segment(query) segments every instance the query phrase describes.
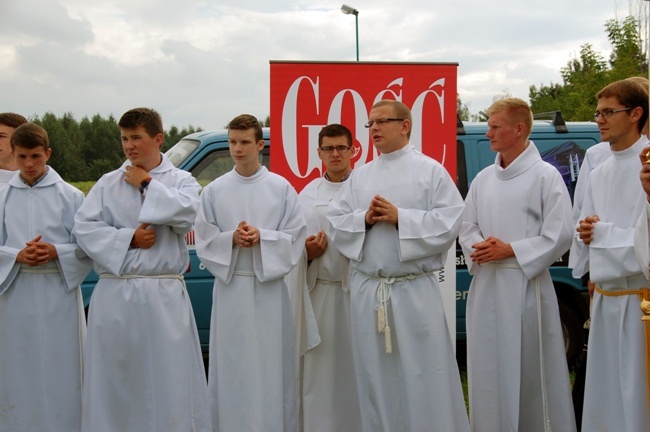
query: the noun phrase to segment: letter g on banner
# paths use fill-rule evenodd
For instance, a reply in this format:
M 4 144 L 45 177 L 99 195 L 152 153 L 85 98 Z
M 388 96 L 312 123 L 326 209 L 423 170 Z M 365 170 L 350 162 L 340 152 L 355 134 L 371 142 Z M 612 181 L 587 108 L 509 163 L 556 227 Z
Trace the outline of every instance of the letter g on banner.
M 312 136 L 316 126 L 319 128 L 325 125 L 313 125 L 309 126 L 309 134 L 307 168 L 305 172 L 301 172 L 298 159 L 298 139 L 297 135 L 298 103 L 299 90 L 302 82 L 305 81 L 309 83 L 314 97 L 316 114 L 319 115 L 319 79 L 317 78 L 315 82 L 307 76 L 301 76 L 293 82 L 288 91 L 282 107 L 282 140 L 285 157 L 288 165 L 293 174 L 299 178 L 305 178 L 315 169 L 321 170 L 321 162 L 318 157 L 317 146 L 312 145 Z

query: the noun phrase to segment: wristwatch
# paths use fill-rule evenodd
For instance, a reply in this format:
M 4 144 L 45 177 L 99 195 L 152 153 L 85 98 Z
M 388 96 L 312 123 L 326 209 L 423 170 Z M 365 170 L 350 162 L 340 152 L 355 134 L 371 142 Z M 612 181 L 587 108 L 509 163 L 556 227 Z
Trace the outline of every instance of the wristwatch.
M 149 178 L 144 180 L 143 180 L 138 188 L 139 191 L 142 195 L 149 185 L 151 180 L 151 178 Z

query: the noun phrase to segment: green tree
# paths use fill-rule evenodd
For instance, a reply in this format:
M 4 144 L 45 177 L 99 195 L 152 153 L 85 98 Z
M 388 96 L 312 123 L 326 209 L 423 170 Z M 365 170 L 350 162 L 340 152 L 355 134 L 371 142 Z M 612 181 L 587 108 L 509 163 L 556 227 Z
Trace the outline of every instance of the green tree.
M 622 23 L 616 20 L 609 20 L 605 25 L 608 37 L 613 49 L 608 63 L 602 54 L 594 50 L 591 44 L 582 44 L 579 57 L 570 59 L 565 67 L 561 68 L 560 72 L 564 84 L 541 85 L 539 88 L 533 85 L 529 89 L 529 96 L 531 107 L 534 112 L 541 112 L 557 110 L 562 111 L 564 118 L 569 121 L 587 121 L 592 120 L 593 111 L 596 103 L 595 94 L 612 81 L 647 73 L 647 61 L 643 53 L 642 42 L 639 31 L 638 20 L 629 15 Z
M 119 129 L 115 118 L 111 115 L 106 119 L 96 113 L 91 119 L 84 117 L 80 124 L 80 128 L 84 135 L 84 141 L 82 145 L 83 158 L 88 167 L 88 172 L 87 177 L 83 180 L 98 180 L 103 174 L 112 170 L 120 166 L 124 159 L 124 154 L 122 150 Z
M 461 99 L 459 94 L 457 94 L 457 114 L 462 121 L 469 121 L 470 119 L 469 103 L 463 103 Z
M 538 88 L 532 84 L 529 89 L 529 97 L 533 112 L 545 112 L 558 110 L 562 112 L 565 119 L 569 121 L 584 121 L 592 119 L 595 100 L 595 94 L 609 82 L 607 63 L 603 56 L 594 50 L 591 44 L 585 44 L 581 46 L 579 57 L 571 59 L 560 71 L 564 84 L 551 84 L 547 86 L 543 85 Z
M 66 113 L 59 119 L 54 113 L 46 112 L 40 120 L 37 116 L 33 121 L 41 126 L 47 131 L 52 151 L 52 156 L 48 163 L 52 167 L 65 179 L 69 181 L 82 181 L 86 179 L 87 173 L 87 167 L 83 160 L 80 150 L 80 144 L 83 140 L 83 136 L 76 121 L 71 113 Z
M 640 30 L 639 21 L 632 16 L 628 16 L 622 23 L 614 19 L 608 20 L 605 25 L 608 38 L 613 47 L 613 50 L 610 56 L 610 61 L 611 69 L 609 78 L 612 81 L 623 79 L 632 76 L 647 76 L 648 72 L 648 67 L 647 58 L 644 51 Z
M 565 84 L 563 91 L 559 93 L 562 97 L 559 107 L 567 121 L 581 121 L 592 120 L 595 103 L 595 96 L 597 92 L 610 82 L 607 63 L 602 55 L 594 50 L 590 44 L 586 44 L 581 47 L 579 58 L 570 60 L 560 72 Z
M 42 117 L 36 116 L 31 120 L 42 126 L 48 132 L 52 153 L 49 163 L 61 176 L 64 180 L 73 182 L 94 181 L 98 180 L 102 175 L 119 167 L 125 159 L 121 143 L 119 128 L 115 119 L 111 114 L 107 119 L 96 113 L 92 118 L 83 117 L 81 122 L 77 122 L 72 113 L 65 113 L 61 118 L 50 112 L 46 112 Z M 181 129 L 173 125 L 169 131 L 164 133 L 165 139 L 163 146 L 163 152 L 185 136 L 202 130 L 191 125 Z

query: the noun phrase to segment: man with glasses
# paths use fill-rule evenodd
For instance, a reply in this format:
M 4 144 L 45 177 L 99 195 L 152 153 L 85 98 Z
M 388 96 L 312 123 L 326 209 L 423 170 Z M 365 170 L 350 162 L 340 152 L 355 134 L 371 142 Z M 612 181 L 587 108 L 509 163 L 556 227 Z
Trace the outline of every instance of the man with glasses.
M 387 431 L 470 431 L 457 366 L 445 318 L 445 312 L 435 271 L 441 269 L 459 231 L 463 202 L 454 182 L 441 164 L 417 151 L 409 142 L 412 120 L 410 110 L 402 102 L 383 100 L 372 106 L 367 125 L 375 148 L 381 152 L 379 158 L 358 168 L 329 206 L 328 217 L 332 225 L 332 242 L 343 255 L 350 259 L 349 275 L 352 341 L 361 413 L 362 430 L 366 432 Z
M 622 80 L 608 85 L 597 94 L 596 117 L 602 140 L 610 143 L 612 156 L 591 172 L 577 229 L 578 237 L 573 241 L 582 241 L 584 245 L 574 267 L 573 277 L 580 277 L 589 271 L 591 279 L 596 285 L 592 308 L 582 425 L 582 430 L 616 430 L 622 432 L 647 430 L 650 420 L 650 409 L 648 397 L 648 360 L 646 356 L 646 342 L 639 297 L 641 290 L 648 287 L 648 281 L 636 259 L 634 251 L 634 230 L 636 221 L 644 211 L 646 196 L 638 177 L 639 167 L 638 156 L 649 143 L 642 131 L 648 117 L 648 92 L 633 82 Z
M 349 290 L 344 282 L 348 269 L 348 260 L 330 243 L 329 226 L 326 213 L 331 201 L 352 173 L 351 160 L 354 150 L 351 132 L 348 128 L 339 124 L 329 124 L 321 130 L 318 137 L 318 154 L 325 168 L 324 176 L 311 181 L 302 191 L 299 196 L 307 226 L 307 237 L 302 261 L 295 269 L 298 275 L 299 285 L 306 287 L 304 296 L 312 302 L 308 305 L 313 310 L 320 339 L 303 347 L 302 387 L 303 427 L 304 432 L 360 431 L 360 415 L 353 363 L 349 311 Z
M 612 155 L 609 142 L 601 142 L 587 149 L 584 156 L 574 191 L 573 200 L 573 217 L 576 224 L 579 220 L 585 193 L 587 186 L 590 173 Z M 573 268 L 582 248 L 582 242 L 573 242 L 569 257 L 569 267 Z M 636 76 L 627 78 L 627 80 L 638 84 L 643 91 L 648 92 L 648 78 Z M 622 111 L 608 110 L 602 113 L 594 113 L 594 121 L 598 123 L 598 118 L 601 116 L 609 118 Z M 648 136 L 648 122 L 646 121 L 642 134 Z M 593 296 L 594 285 L 589 282 L 589 293 Z
M 529 138 L 533 125 L 533 114 L 526 102 L 517 98 L 504 98 L 488 107 L 488 138 L 493 151 L 497 152 L 494 164 L 482 170 L 475 178 L 468 193 L 459 240 L 472 278 L 467 305 L 467 338 L 470 420 L 473 432 L 516 431 L 540 432 L 545 431 L 574 432 L 576 428 L 562 331 L 556 295 L 548 268 L 568 250 L 572 236 L 571 201 L 561 175 L 555 167 L 543 161 L 537 148 Z
M 580 166 L 580 170 L 573 194 L 573 217 L 574 225 L 578 224 L 587 187 L 590 173 L 612 155 L 609 142 L 601 142 L 588 148 Z M 580 425 L 582 421 L 582 408 L 584 396 L 584 384 L 586 368 L 586 357 L 583 357 L 577 370 L 572 391 L 577 424 Z M 584 244 L 579 241 L 573 241 L 571 247 L 569 255 L 568 267 L 574 267 Z M 637 84 L 644 92 L 648 93 L 648 78 L 635 76 L 626 79 Z M 595 285 L 589 278 L 588 272 L 583 275 L 582 280 L 583 285 L 588 287 L 589 295 L 592 299 L 595 289 Z M 610 118 L 621 111 L 608 110 L 594 114 L 594 121 L 598 122 L 599 117 Z M 647 120 L 641 134 L 648 136 L 648 124 Z M 584 325 L 587 329 L 590 325 L 590 320 Z

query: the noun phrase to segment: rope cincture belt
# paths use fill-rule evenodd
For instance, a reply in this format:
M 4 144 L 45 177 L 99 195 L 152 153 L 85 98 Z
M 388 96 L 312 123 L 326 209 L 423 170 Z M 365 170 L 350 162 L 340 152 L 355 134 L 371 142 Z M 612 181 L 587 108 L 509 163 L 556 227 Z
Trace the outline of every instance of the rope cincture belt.
M 342 281 L 338 280 L 340 281 L 329 280 L 317 278 L 316 281 L 316 283 L 326 285 L 338 286 L 342 286 Z
M 378 310 L 378 332 L 384 334 L 385 348 L 385 353 L 392 354 L 392 349 L 391 330 L 388 324 L 388 310 L 386 305 L 390 298 L 390 286 L 396 282 L 410 281 L 420 277 L 429 275 L 434 273 L 422 273 L 420 274 L 409 274 L 401 276 L 391 277 L 377 277 L 366 275 L 368 278 L 381 281 L 377 290 L 377 299 L 379 303 Z
M 176 279 L 180 280 L 184 282 L 184 278 L 183 275 L 175 274 L 150 275 L 138 275 L 128 274 L 116 275 L 109 273 L 101 273 L 99 278 L 114 279 L 143 279 L 141 278 L 148 279 Z
M 600 287 L 596 286 L 595 291 L 606 297 L 613 296 L 617 296 L 638 295 L 640 300 L 640 305 L 643 315 L 641 319 L 644 323 L 646 339 L 646 372 L 647 376 L 646 378 L 648 385 L 648 403 L 650 408 L 650 288 L 641 288 L 633 290 L 607 291 L 602 290 Z

